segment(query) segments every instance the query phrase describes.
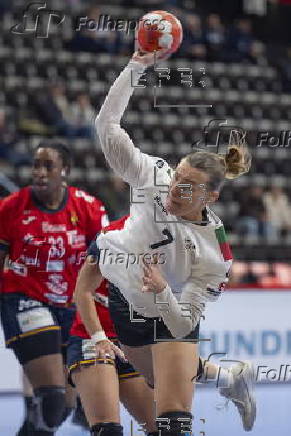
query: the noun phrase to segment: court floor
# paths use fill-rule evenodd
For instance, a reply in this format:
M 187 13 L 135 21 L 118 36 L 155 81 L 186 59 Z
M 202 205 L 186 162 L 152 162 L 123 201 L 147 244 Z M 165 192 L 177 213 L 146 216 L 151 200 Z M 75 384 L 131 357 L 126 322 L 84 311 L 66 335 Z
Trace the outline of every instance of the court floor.
M 194 436 L 240 436 L 248 434 L 255 436 L 289 436 L 291 433 L 291 415 L 290 411 L 291 397 L 291 384 L 270 384 L 268 385 L 259 385 L 256 391 L 258 410 L 257 420 L 252 432 L 247 433 L 242 429 L 238 413 L 233 404 L 229 404 L 228 409 L 221 409 L 218 407 L 223 401 L 215 388 L 202 386 L 197 388 L 193 410 L 194 416 Z M 22 399 L 17 395 L 0 395 L 0 436 L 15 436 L 16 431 L 22 419 L 23 411 Z M 58 431 L 56 436 L 87 436 L 88 432 L 84 431 L 79 427 L 72 425 L 69 418 Z M 139 430 L 135 423 L 131 424 L 131 420 L 126 411 L 122 408 L 122 423 L 124 427 L 124 436 L 142 436 L 143 432 Z

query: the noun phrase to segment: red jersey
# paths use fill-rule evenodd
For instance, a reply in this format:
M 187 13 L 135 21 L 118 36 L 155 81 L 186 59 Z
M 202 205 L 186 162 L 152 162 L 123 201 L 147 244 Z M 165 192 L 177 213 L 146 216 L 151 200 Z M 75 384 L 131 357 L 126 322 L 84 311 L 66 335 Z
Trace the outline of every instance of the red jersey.
M 3 285 L 2 292 L 6 293 L 17 292 L 24 293 L 30 297 L 49 304 L 65 305 L 71 301 L 78 272 L 86 256 L 87 247 L 96 234 L 108 222 L 106 212 L 102 202 L 79 189 L 72 187 L 66 188 L 65 198 L 59 208 L 53 211 L 45 208 L 38 201 L 34 195 L 31 187 L 27 187 L 3 199 L 0 205 L 0 249 L 6 249 L 9 254 L 8 268 L 3 275 Z
M 104 331 L 109 338 L 113 338 L 117 336 L 114 327 L 114 325 L 110 317 L 108 306 L 108 289 L 109 285 L 108 281 L 104 279 L 99 287 L 96 291 L 95 296 L 95 304 L 97 313 L 101 324 Z M 78 312 L 77 312 L 73 323 L 71 329 L 70 334 L 73 336 L 78 336 L 84 339 L 89 339 L 90 335 L 88 334 L 84 325 Z M 123 228 L 126 220 L 129 216 L 125 216 L 117 220 L 112 222 L 104 228 L 104 231 L 111 230 L 119 230 Z

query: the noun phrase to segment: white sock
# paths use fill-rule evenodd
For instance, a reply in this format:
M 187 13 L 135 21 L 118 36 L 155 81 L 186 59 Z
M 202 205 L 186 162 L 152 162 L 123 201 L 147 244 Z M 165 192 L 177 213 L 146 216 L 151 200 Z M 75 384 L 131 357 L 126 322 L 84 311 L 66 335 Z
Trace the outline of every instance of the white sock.
M 211 376 L 207 374 L 203 374 L 199 380 L 200 383 L 215 383 L 217 388 L 226 388 L 231 386 L 233 382 L 233 375 L 231 371 L 230 371 L 226 368 L 221 367 L 217 367 L 217 371 L 213 377 L 209 377 Z

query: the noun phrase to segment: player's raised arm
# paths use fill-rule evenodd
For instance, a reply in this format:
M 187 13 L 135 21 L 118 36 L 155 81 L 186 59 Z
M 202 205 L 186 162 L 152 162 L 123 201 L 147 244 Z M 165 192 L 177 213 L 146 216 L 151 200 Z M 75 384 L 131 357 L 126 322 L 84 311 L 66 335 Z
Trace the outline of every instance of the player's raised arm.
M 107 161 L 116 174 L 121 177 L 133 187 L 141 187 L 145 185 L 152 174 L 154 164 L 152 158 L 135 147 L 127 132 L 120 126 L 120 120 L 128 104 L 129 100 L 140 77 L 146 67 L 154 63 L 154 53 L 142 54 L 136 51 L 130 62 L 124 69 L 111 87 L 107 96 L 96 119 L 96 129 L 100 139 L 102 149 Z M 164 52 L 162 49 L 156 57 L 160 60 L 164 58 Z

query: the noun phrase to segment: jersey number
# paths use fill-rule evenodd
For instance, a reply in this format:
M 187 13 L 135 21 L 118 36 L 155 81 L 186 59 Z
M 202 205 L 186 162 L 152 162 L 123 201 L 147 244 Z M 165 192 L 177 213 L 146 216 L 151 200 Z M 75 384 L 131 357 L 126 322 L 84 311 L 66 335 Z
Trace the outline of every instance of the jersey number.
M 150 245 L 151 250 L 152 249 L 156 249 L 162 246 L 167 245 L 173 242 L 174 239 L 171 233 L 168 229 L 164 229 L 162 232 L 163 235 L 167 236 L 167 239 L 165 239 L 156 243 Z

